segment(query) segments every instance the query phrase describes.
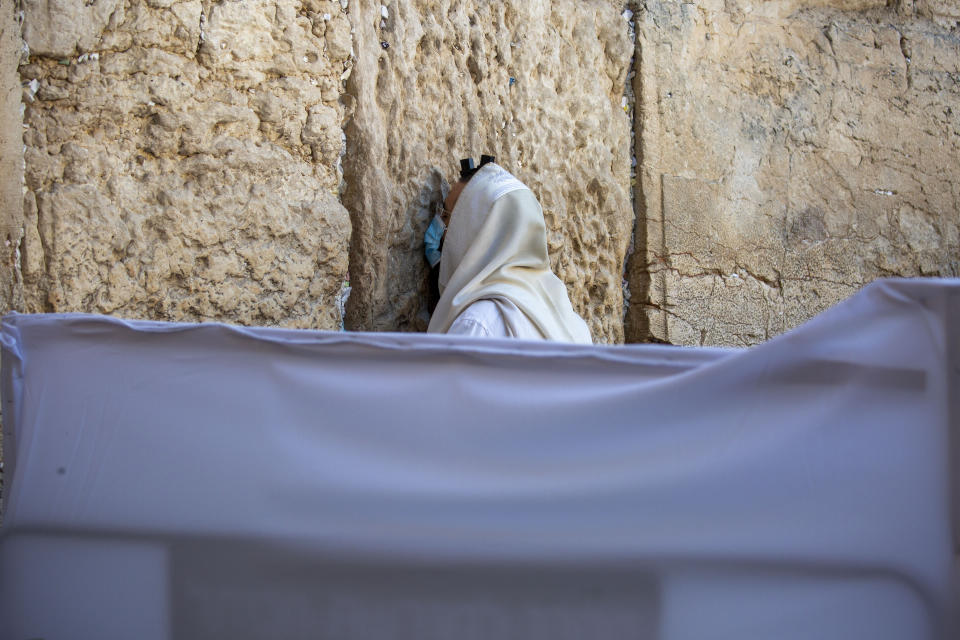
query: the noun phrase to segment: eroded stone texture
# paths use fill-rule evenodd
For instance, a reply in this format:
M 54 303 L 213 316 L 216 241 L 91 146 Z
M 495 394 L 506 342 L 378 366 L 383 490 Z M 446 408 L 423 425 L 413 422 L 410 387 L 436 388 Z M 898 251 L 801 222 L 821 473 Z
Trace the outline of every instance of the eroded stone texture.
M 26 2 L 25 38 L 31 49 L 30 63 L 20 68 L 26 106 L 26 223 L 21 262 L 27 311 L 84 311 L 173 320 L 204 320 L 334 329 L 340 322 L 335 299 L 346 276 L 350 222 L 337 196 L 344 110 L 339 100 L 349 26 L 338 2 L 315 0 L 249 0 L 242 2 L 144 0 L 39 0 Z M 63 11 L 75 16 L 65 27 Z
M 423 330 L 427 322 L 422 233 L 462 156 L 490 153 L 533 188 L 545 207 L 553 265 L 599 341 L 621 340 L 621 267 L 630 237 L 629 126 L 620 105 L 631 45 L 618 1 L 530 2 L 261 0 L 215 2 L 196 0 L 23 0 L 31 58 L 5 85 L 25 87 L 27 187 L 21 223 L 17 128 L 3 121 L 2 191 L 6 237 L 0 283 L 9 306 L 28 311 L 79 310 L 143 317 L 323 327 L 337 326 L 335 297 L 345 276 L 351 224 L 337 200 L 343 122 L 352 115 L 344 200 L 352 214 L 350 327 L 358 329 Z M 752 344 L 794 326 L 880 275 L 958 275 L 958 109 L 960 0 L 711 0 L 695 3 L 662 0 L 634 3 L 638 32 L 636 77 L 637 209 L 627 322 L 628 339 L 664 339 L 683 344 Z M 19 46 L 12 22 L 4 22 L 4 52 Z M 341 84 L 356 66 L 347 96 Z
M 111 17 L 117 10 L 122 0 L 23 0 L 22 4 L 29 19 L 24 25 L 23 36 L 29 43 L 34 54 L 42 56 L 69 57 L 81 52 L 94 50 Z
M 620 2 L 568 0 L 548 2 L 459 2 L 452 0 L 390 1 L 384 19 L 379 1 L 350 0 L 358 61 L 347 87 L 356 104 L 356 115 L 347 129 L 348 143 L 345 170 L 348 187 L 343 200 L 353 215 L 355 239 L 351 257 L 352 292 L 348 305 L 348 328 L 371 330 L 424 330 L 428 322 L 423 233 L 450 180 L 455 180 L 458 158 L 489 153 L 531 187 L 545 209 L 552 266 L 566 284 L 575 308 L 587 319 L 596 341 L 622 341 L 622 267 L 633 219 L 629 197 L 629 123 L 620 105 L 632 50 Z
M 16 71 L 16 63 L 21 53 L 20 29 L 14 0 L 0 0 L 0 78 L 0 314 L 22 305 L 22 289 L 18 269 L 18 249 L 23 231 L 22 192 L 23 166 L 20 85 L 19 77 Z
M 661 339 L 680 344 L 751 345 L 799 324 L 878 276 L 960 275 L 960 34 L 909 12 L 887 10 L 882 2 L 842 3 L 864 12 L 841 12 L 822 7 L 829 3 L 715 2 L 693 4 L 649 0 L 638 13 L 637 112 L 639 172 L 637 249 L 630 264 L 631 307 L 626 321 L 628 340 Z
M 929 19 L 944 28 L 954 30 L 960 27 L 960 1 L 956 0 L 900 0 L 898 6 L 901 13 L 907 15 L 919 15 Z

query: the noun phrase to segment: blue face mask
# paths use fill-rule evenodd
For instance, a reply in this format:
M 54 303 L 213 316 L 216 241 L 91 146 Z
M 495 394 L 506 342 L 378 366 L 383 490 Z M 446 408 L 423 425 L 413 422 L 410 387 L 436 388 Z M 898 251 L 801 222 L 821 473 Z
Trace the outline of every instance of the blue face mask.
M 426 231 L 424 239 L 425 247 L 425 256 L 431 268 L 435 267 L 441 260 L 440 244 L 446 228 L 439 216 L 435 216 L 428 227 Z

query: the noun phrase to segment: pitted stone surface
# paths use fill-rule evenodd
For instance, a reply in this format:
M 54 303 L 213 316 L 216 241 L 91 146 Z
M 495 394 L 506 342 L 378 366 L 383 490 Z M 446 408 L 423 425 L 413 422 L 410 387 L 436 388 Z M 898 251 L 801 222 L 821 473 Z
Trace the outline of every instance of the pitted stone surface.
M 19 278 L 18 260 L 18 250 L 23 234 L 22 188 L 23 172 L 23 153 L 20 84 L 15 64 L 21 54 L 20 24 L 14 0 L 0 0 L 0 312 L 22 306 L 22 285 Z
M 662 339 L 683 344 L 754 344 L 798 324 L 880 275 L 959 275 L 960 0 L 733 0 L 628 2 L 638 24 L 635 51 L 618 1 L 493 2 L 329 0 L 22 0 L 29 57 L 19 55 L 15 6 L 2 0 L 5 89 L 24 91 L 23 157 L 16 98 L 2 104 L 4 242 L 0 284 L 6 309 L 92 311 L 140 317 L 335 328 L 340 320 L 335 300 L 350 267 L 352 289 L 347 325 L 358 330 L 423 330 L 427 323 L 422 233 L 463 157 L 491 153 L 532 188 L 545 208 L 553 266 L 599 341 Z M 635 53 L 636 223 L 630 205 L 630 127 L 621 105 L 629 58 Z M 632 234 L 633 250 L 623 296 L 620 276 Z M 26 161 L 26 188 L 22 211 L 19 168 Z
M 350 0 L 358 61 L 347 87 L 356 105 L 355 117 L 347 129 L 348 145 L 345 168 L 348 187 L 343 199 L 354 220 L 348 327 L 370 330 L 422 330 L 427 327 L 427 268 L 422 249 L 423 231 L 451 181 L 456 179 L 458 158 L 487 153 L 531 187 L 545 210 L 552 267 L 566 284 L 575 308 L 585 317 L 597 341 L 622 341 L 622 267 L 633 219 L 629 195 L 629 123 L 621 104 L 632 47 L 619 2 L 565 0 L 550 2 L 463 2 L 436 0 L 385 3 L 388 18 L 383 19 L 380 1 Z
M 884 3 L 784 3 L 648 1 L 638 15 L 637 101 L 638 220 L 635 252 L 628 273 L 633 302 L 626 320 L 628 339 L 655 338 L 681 344 L 745 345 L 760 342 L 808 319 L 879 276 L 960 275 L 960 190 L 956 187 L 960 161 L 960 34 L 941 25 L 958 3 L 939 9 L 940 22 L 884 8 Z M 865 11 L 835 11 L 825 5 Z
M 32 54 L 19 73 L 24 84 L 26 164 L 25 230 L 21 261 L 26 311 L 83 311 L 173 320 L 208 320 L 333 329 L 341 323 L 335 300 L 346 277 L 350 219 L 338 198 L 343 109 L 340 103 L 341 78 L 350 63 L 328 56 L 325 38 L 341 39 L 345 18 L 338 2 L 275 0 L 236 2 L 101 0 L 95 3 L 47 0 L 26 3 L 25 38 Z M 70 29 L 55 29 L 64 18 L 55 8 L 76 10 Z

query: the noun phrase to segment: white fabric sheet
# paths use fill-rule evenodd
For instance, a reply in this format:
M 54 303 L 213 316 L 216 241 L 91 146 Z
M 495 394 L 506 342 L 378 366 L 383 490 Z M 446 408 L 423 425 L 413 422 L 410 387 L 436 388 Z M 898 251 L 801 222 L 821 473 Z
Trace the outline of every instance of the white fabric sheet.
M 407 334 L 350 334 L 130 321 L 83 315 L 12 315 L 4 320 L 2 361 L 6 470 L 0 557 L 0 638 L 398 638 L 915 639 L 955 637 L 958 524 L 958 425 L 960 421 L 960 282 L 882 281 L 789 334 L 748 350 L 686 349 L 657 346 L 597 346 Z

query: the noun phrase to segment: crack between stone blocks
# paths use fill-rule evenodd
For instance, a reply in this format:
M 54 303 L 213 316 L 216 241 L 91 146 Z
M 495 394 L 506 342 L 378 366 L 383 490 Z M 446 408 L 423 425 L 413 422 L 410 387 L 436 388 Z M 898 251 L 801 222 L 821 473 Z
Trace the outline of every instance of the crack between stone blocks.
M 627 102 L 630 133 L 630 182 L 629 195 L 632 218 L 628 247 L 624 255 L 621 273 L 622 310 L 620 319 L 625 335 L 627 318 L 631 302 L 632 293 L 630 288 L 629 269 L 635 249 L 635 241 L 639 217 L 637 213 L 637 200 L 636 189 L 639 164 L 636 157 L 636 138 L 637 134 L 636 117 L 636 95 L 632 85 L 637 72 L 637 39 L 636 28 L 638 9 L 638 0 L 630 0 L 623 5 L 624 17 L 627 10 L 633 14 L 626 20 L 628 32 L 631 40 L 632 50 L 624 83 L 623 94 Z
M 204 2 L 201 6 L 198 29 L 199 32 L 198 39 L 194 54 L 194 59 L 197 60 L 199 59 L 200 50 L 206 39 L 205 30 L 207 9 L 208 3 Z
M 907 85 L 907 89 L 910 90 L 913 88 L 912 68 L 912 63 L 910 51 L 908 45 L 908 38 L 905 37 L 901 31 L 895 29 L 899 37 L 899 45 L 901 53 L 903 57 L 905 69 L 905 74 Z
M 641 303 L 641 307 L 642 306 L 646 308 L 654 309 L 657 311 L 689 323 L 686 319 L 662 305 L 651 301 Z
M 778 276 L 778 280 L 773 280 L 767 277 L 756 274 L 740 265 L 736 265 L 734 274 L 726 274 L 722 270 L 714 268 L 705 268 L 701 271 L 697 272 L 685 272 L 678 268 L 670 266 L 666 266 L 656 270 L 659 273 L 669 272 L 681 278 L 696 279 L 711 278 L 715 279 L 719 278 L 725 282 L 731 279 L 738 279 L 742 280 L 746 277 L 756 281 L 771 289 L 782 290 L 782 281 L 791 279 Z
M 864 285 L 860 283 L 855 284 L 809 275 L 806 276 L 794 277 L 782 277 L 781 280 L 789 282 L 821 283 L 837 285 L 856 289 Z
M 365 200 L 359 188 L 359 168 L 354 165 L 354 158 L 361 158 L 367 150 L 362 136 L 358 135 L 355 121 L 364 108 L 362 99 L 365 82 L 370 82 L 364 77 L 365 69 L 360 63 L 362 56 L 369 55 L 369 51 L 361 49 L 364 10 L 355 2 L 351 2 L 348 7 L 341 4 L 344 16 L 350 24 L 351 38 L 351 53 L 347 60 L 350 64 L 351 72 L 344 80 L 341 75 L 340 100 L 342 104 L 345 96 L 350 96 L 353 102 L 349 118 L 341 123 L 342 139 L 341 154 L 339 160 L 340 171 L 337 198 L 348 212 L 351 230 L 348 251 L 348 268 L 346 281 L 341 284 L 341 289 L 337 299 L 342 329 L 347 331 L 361 329 L 370 329 L 366 325 L 369 320 L 365 315 L 368 310 L 357 304 L 364 304 L 363 297 L 368 283 L 361 278 L 362 270 L 357 269 L 360 256 L 359 245 L 364 234 L 364 227 L 370 223 L 361 214 Z
M 660 230 L 660 249 L 662 252 L 666 251 L 666 223 L 664 203 L 663 199 L 664 195 L 664 181 L 665 175 L 661 173 L 658 187 L 659 189 L 659 196 L 658 200 L 659 204 Z M 663 306 L 666 306 L 668 297 L 666 275 L 661 272 L 661 301 Z M 669 326 L 665 319 L 663 325 L 663 339 L 669 342 Z M 668 254 L 664 259 L 664 263 L 667 268 L 672 268 Z
M 43 223 L 40 206 L 36 201 L 36 195 L 32 194 L 35 202 L 37 222 L 37 232 L 42 252 L 43 273 L 37 275 L 37 281 L 46 281 L 47 286 L 43 288 L 47 291 L 47 295 L 42 302 L 42 307 L 45 312 L 51 312 L 56 311 L 50 302 L 49 296 L 50 282 L 49 274 L 53 273 L 52 264 L 53 256 L 50 245 L 50 240 L 46 236 L 43 229 Z
M 654 254 L 655 261 L 648 263 L 648 267 L 656 262 L 662 264 L 663 268 L 671 271 L 683 277 L 702 277 L 706 275 L 714 275 L 725 278 L 730 277 L 718 268 L 704 267 L 697 255 L 689 251 L 680 251 L 678 252 L 668 252 L 664 254 Z M 782 279 L 778 270 L 774 269 L 777 273 L 776 280 L 754 273 L 750 268 L 734 260 L 734 271 L 738 271 L 772 288 L 782 288 Z M 699 274 L 684 274 L 676 267 L 672 266 L 672 256 L 686 257 L 694 261 L 702 270 Z M 771 248 L 756 246 L 757 250 L 774 250 Z M 732 248 L 724 247 L 732 252 Z M 735 274 L 738 278 L 741 274 Z
M 834 23 L 832 20 L 822 32 L 830 48 L 830 59 L 834 67 L 834 72 L 839 72 L 840 66 L 835 47 L 835 44 L 830 30 L 835 29 L 840 30 L 835 21 Z

